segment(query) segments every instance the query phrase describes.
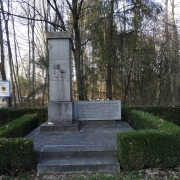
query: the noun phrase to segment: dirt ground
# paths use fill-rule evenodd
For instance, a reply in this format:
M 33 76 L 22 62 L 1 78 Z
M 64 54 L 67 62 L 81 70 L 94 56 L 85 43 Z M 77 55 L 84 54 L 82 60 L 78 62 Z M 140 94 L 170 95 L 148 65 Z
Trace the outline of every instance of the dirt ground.
M 66 173 L 59 174 L 53 175 L 55 174 L 41 175 L 37 174 L 35 170 L 32 171 L 32 172 L 21 174 L 20 175 L 16 177 L 4 176 L 5 175 L 0 176 L 0 180 L 89 180 L 87 179 L 92 180 L 179 180 L 180 178 L 180 165 L 172 169 L 169 169 L 161 170 L 157 168 L 152 169 L 148 169 L 136 171 L 121 171 L 121 172 L 117 174 L 105 173 L 97 173 L 91 174 L 93 173 L 86 173 L 76 174 L 70 173 L 72 174 Z

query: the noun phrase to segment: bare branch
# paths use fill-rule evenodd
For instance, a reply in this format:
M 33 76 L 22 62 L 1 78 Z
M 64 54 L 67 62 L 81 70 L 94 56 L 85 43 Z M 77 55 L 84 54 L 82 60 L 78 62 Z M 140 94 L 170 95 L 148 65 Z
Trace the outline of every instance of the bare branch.
M 64 22 L 62 16 L 59 11 L 58 8 L 56 1 L 57 0 L 54 0 L 55 8 L 56 8 L 56 12 L 58 15 L 61 22 L 63 28 L 62 28 L 65 32 L 66 30 L 66 26 L 65 28 Z
M 91 38 L 89 39 L 88 39 L 83 43 L 80 45 L 82 46 L 86 45 L 88 42 L 92 40 L 92 38 Z
M 79 18 L 82 7 L 83 1 L 85 0 L 81 0 L 80 4 L 79 5 L 77 17 L 78 20 Z
M 18 17 L 22 19 L 25 19 L 37 21 L 46 22 L 52 25 L 61 28 L 59 29 L 63 29 L 62 25 L 59 25 L 55 23 L 53 23 L 50 21 L 44 19 L 40 19 L 28 17 L 23 16 L 15 14 L 9 13 L 6 11 L 3 12 L 7 15 L 10 15 L 16 17 Z
M 67 0 L 66 1 L 71 11 L 72 14 L 73 12 L 73 10 L 71 5 L 69 1 Z

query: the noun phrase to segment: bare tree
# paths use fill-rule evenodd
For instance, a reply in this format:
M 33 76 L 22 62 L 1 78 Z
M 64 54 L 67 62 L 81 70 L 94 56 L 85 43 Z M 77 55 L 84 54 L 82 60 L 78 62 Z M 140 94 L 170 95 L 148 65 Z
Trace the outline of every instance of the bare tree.
M 13 73 L 13 63 L 12 54 L 10 42 L 9 33 L 8 23 L 9 19 L 9 15 L 6 16 L 8 17 L 5 16 L 3 2 L 4 1 L 0 0 L 0 2 L 2 13 L 3 19 L 5 23 L 5 28 L 7 41 L 8 51 L 9 62 L 10 72 L 11 81 L 12 89 L 12 93 L 14 104 L 15 107 L 16 105 L 15 90 L 14 82 Z M 9 6 L 9 0 L 8 2 L 8 8 Z
M 2 80 L 4 80 L 5 82 L 6 78 L 5 68 L 4 53 L 4 45 L 3 34 L 2 23 L 1 16 L 1 12 L 0 14 L 0 39 L 1 53 L 1 59 L 0 68 Z

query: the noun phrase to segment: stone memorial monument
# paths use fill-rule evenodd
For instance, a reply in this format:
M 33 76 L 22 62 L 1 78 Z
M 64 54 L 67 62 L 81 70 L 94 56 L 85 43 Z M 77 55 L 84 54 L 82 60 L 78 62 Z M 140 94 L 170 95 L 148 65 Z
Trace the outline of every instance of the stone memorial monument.
M 42 125 L 41 124 L 40 130 L 41 128 L 41 132 L 49 132 L 72 131 L 78 131 L 78 122 L 73 122 L 73 113 L 72 90 L 72 77 L 71 62 L 71 58 L 72 42 L 71 35 L 69 32 L 65 31 L 66 32 L 49 32 L 47 33 L 47 37 L 49 52 L 49 76 L 50 74 L 49 82 L 50 100 L 48 104 L 48 121 Z
M 47 39 L 49 51 L 49 72 L 50 76 L 49 81 L 50 96 L 50 100 L 48 106 L 48 121 L 42 125 L 40 127 L 41 132 L 51 132 L 74 131 L 79 131 L 79 122 L 84 121 L 109 121 L 113 122 L 113 121 L 121 119 L 121 104 L 120 100 L 106 101 L 80 101 L 72 102 L 72 78 L 71 57 L 72 43 L 71 34 L 66 31 L 64 32 L 51 32 L 47 33 Z

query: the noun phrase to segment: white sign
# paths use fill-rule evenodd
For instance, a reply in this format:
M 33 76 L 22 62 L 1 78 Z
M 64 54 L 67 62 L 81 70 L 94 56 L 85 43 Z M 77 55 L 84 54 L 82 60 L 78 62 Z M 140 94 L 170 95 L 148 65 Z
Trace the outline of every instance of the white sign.
M 0 97 L 10 97 L 10 82 L 8 81 L 0 81 Z

